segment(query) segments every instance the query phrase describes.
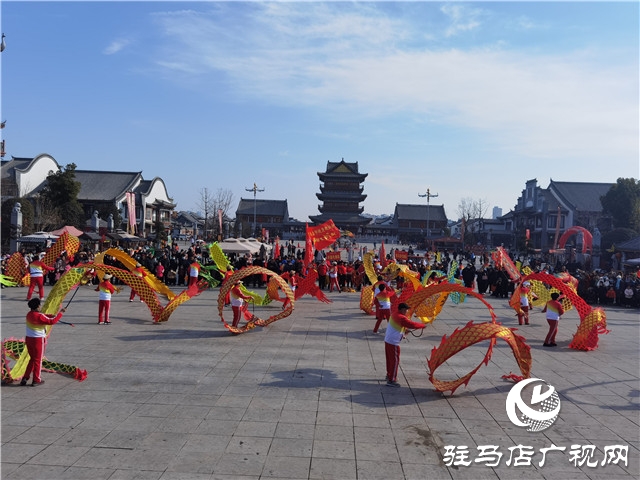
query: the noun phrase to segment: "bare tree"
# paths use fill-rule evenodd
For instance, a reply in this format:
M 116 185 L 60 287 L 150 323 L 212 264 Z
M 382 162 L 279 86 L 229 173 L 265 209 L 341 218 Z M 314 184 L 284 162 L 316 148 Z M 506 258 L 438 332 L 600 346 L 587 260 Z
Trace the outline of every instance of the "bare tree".
M 59 211 L 48 199 L 42 195 L 39 194 L 32 197 L 32 199 L 34 206 L 34 227 L 35 231 L 48 231 L 60 227 L 63 222 L 62 216 L 60 215 Z
M 200 191 L 200 198 L 197 203 L 197 207 L 201 210 L 204 216 L 204 235 L 205 239 L 209 237 L 208 233 L 210 228 L 210 219 L 215 211 L 215 199 L 213 194 L 207 187 L 203 187 Z
M 233 202 L 234 198 L 232 191 L 228 189 L 219 188 L 216 193 L 215 199 L 216 201 L 216 209 L 222 210 L 223 216 L 229 216 L 229 210 Z
M 471 220 L 482 219 L 486 215 L 488 208 L 488 201 L 485 199 L 481 199 L 473 200 L 471 197 L 461 198 L 457 212 L 461 219 L 467 222 Z
M 461 198 L 457 211 L 462 221 L 464 234 L 463 237 L 463 242 L 470 242 L 475 243 L 476 237 L 475 232 L 479 227 L 478 222 L 485 217 L 488 207 L 488 201 L 485 199 L 481 199 L 473 200 L 471 197 Z M 472 225 L 471 232 L 467 229 L 468 224 L 476 222 L 476 225 Z
M 205 187 L 200 190 L 200 199 L 197 205 L 202 212 L 204 217 L 205 228 L 205 237 L 209 237 L 215 232 L 216 236 L 223 233 L 220 229 L 220 225 L 218 219 L 218 212 L 220 211 L 223 218 L 229 216 L 229 211 L 234 200 L 232 190 L 220 188 L 214 193 Z
M 216 192 L 215 198 L 216 208 L 215 214 L 217 215 L 219 211 L 224 222 L 224 217 L 229 217 L 229 211 L 234 200 L 234 196 L 231 190 L 219 188 Z M 216 221 L 214 230 L 221 236 L 223 235 L 222 228 L 219 221 Z

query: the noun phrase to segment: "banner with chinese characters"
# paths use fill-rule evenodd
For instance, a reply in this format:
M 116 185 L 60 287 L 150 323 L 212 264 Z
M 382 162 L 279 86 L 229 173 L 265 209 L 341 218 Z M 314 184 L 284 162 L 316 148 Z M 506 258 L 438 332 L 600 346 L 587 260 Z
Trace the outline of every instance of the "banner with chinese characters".
M 307 231 L 307 234 L 316 250 L 321 250 L 331 245 L 341 237 L 340 231 L 331 219 L 321 225 L 309 227 Z
M 335 252 L 327 252 L 326 256 L 326 260 L 331 262 L 335 261 L 337 262 L 341 260 L 341 252 L 337 251 Z

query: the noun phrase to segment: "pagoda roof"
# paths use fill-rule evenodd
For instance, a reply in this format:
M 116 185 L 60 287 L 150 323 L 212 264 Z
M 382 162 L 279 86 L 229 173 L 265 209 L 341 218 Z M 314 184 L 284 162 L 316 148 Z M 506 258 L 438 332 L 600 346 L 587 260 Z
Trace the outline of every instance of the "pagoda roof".
M 356 189 L 350 190 L 336 190 L 329 188 L 325 185 L 321 185 L 320 188 L 321 193 L 327 194 L 340 195 L 340 194 L 353 196 L 355 194 L 362 194 L 364 190 L 364 186 L 360 186 Z
M 358 162 L 345 162 L 343 158 L 340 162 L 327 162 L 327 167 L 325 172 L 316 172 L 322 181 L 323 180 L 328 178 L 334 180 L 342 177 L 346 179 L 352 179 L 356 178 L 362 181 L 369 175 L 367 173 L 361 174 L 358 170 Z
M 363 202 L 368 196 L 359 192 L 323 192 L 321 193 L 316 193 L 316 197 L 320 200 L 335 200 L 354 201 Z
M 355 225 L 360 226 L 370 223 L 371 219 L 370 218 L 347 212 L 347 213 L 328 213 L 309 217 L 311 221 L 317 224 L 323 223 L 330 219 L 332 219 L 336 226 L 340 228 L 347 226 L 351 226 Z

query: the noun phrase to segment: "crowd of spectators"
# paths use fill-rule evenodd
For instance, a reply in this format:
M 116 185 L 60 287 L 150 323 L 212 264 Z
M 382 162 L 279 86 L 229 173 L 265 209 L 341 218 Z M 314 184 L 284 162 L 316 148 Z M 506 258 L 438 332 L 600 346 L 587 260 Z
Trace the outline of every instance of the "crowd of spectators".
M 427 252 L 422 256 L 412 256 L 407 260 L 399 261 L 422 278 L 432 269 L 443 275 L 449 275 L 451 266 L 454 261 L 453 276 L 481 294 L 501 298 L 509 298 L 516 286 L 505 270 L 493 265 L 489 255 L 474 256 L 471 252 L 464 254 L 458 251 Z M 604 271 L 600 270 L 590 271 L 576 269 L 573 275 L 578 281 L 577 292 L 588 304 L 640 309 L 640 268 L 635 272 L 618 270 Z M 176 244 L 157 249 L 147 245 L 125 251 L 144 267 L 169 286 L 187 287 L 190 265 L 194 260 L 206 267 L 213 265 L 207 246 L 201 243 L 194 243 L 186 248 L 181 248 Z M 315 251 L 312 268 L 317 271 L 319 289 L 330 290 L 329 273 L 333 268 L 337 271 L 340 291 L 360 291 L 363 286 L 370 283 L 364 269 L 362 258 L 358 257 L 352 261 L 328 261 L 324 253 Z M 261 266 L 280 274 L 296 272 L 302 278 L 308 273 L 304 261 L 304 250 L 283 247 L 277 259 L 263 251 L 253 255 L 229 255 L 233 268 L 238 269 L 248 266 Z M 70 259 L 64 253 L 56 260 L 53 271 L 48 273 L 45 283 L 52 285 L 69 269 L 78 264 L 93 262 L 94 254 L 86 247 Z M 550 273 L 561 270 L 566 271 L 566 266 L 558 265 L 553 268 L 548 264 L 532 259 L 520 259 L 534 271 L 543 271 Z M 257 274 L 245 278 L 245 285 L 257 288 L 265 286 L 268 279 L 265 274 Z M 106 255 L 103 262 L 124 269 L 115 258 Z M 225 274 L 211 268 L 212 275 L 222 281 Z M 24 257 L 26 266 L 37 253 L 25 253 Z M 9 254 L 2 257 L 2 272 L 4 273 Z M 380 259 L 374 258 L 375 269 L 381 269 Z M 387 257 L 390 262 L 394 255 L 393 249 Z M 114 278 L 113 283 L 122 284 L 120 280 Z M 399 286 L 403 280 L 398 277 Z

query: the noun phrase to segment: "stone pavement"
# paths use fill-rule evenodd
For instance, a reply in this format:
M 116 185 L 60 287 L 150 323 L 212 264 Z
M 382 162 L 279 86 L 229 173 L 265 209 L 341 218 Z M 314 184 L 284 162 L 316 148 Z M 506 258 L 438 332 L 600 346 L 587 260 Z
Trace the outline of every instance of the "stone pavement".
M 500 377 L 519 370 L 508 345 L 500 340 L 489 363 L 452 396 L 437 393 L 428 379 L 426 358 L 441 338 L 471 320 L 488 321 L 488 310 L 475 298 L 457 306 L 448 301 L 440 317 L 417 338 L 411 336 L 402 346 L 400 388 L 386 387 L 383 335 L 372 335 L 373 318 L 359 311 L 359 293 L 331 293 L 332 304 L 324 304 L 309 296 L 299 300 L 291 317 L 234 337 L 223 328 L 216 311 L 217 290 L 210 290 L 180 306 L 166 323 L 154 324 L 144 303 L 128 303 L 128 288 L 112 299 L 112 326 L 97 326 L 97 292 L 84 285 L 73 300 L 64 319 L 76 325 L 55 325 L 46 352 L 50 360 L 79 366 L 89 372 L 83 383 L 62 375 L 45 373 L 46 384 L 36 388 L 8 385 L 2 386 L 2 479 L 182 479 L 548 479 L 616 479 L 640 477 L 640 402 L 639 319 L 638 310 L 608 309 L 609 335 L 601 336 L 598 351 L 578 352 L 567 347 L 579 321 L 574 310 L 564 315 L 560 325 L 557 348 L 541 348 L 547 325 L 539 308 L 532 315 L 532 325 L 519 329 L 532 347 L 533 363 L 532 376 L 544 379 L 557 388 L 562 402 L 559 420 L 544 432 L 531 433 L 510 423 L 505 411 L 505 399 L 513 383 Z M 4 288 L 1 293 L 2 337 L 24 337 L 25 288 Z M 453 379 L 473 369 L 484 357 L 487 341 L 460 352 L 435 372 L 439 378 Z M 628 445 L 628 463 L 588 466 L 604 459 L 605 446 Z M 516 318 L 504 299 L 489 299 L 504 325 L 514 326 Z M 572 445 L 595 446 L 594 456 L 582 455 L 572 462 Z M 496 445 L 502 455 L 497 466 L 486 456 L 485 445 Z M 279 303 L 255 310 L 263 318 L 277 311 Z M 541 467 L 541 448 L 564 447 L 565 451 L 549 451 Z M 534 449 L 534 456 L 518 455 L 518 445 Z

